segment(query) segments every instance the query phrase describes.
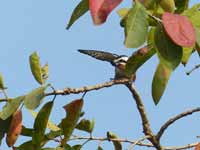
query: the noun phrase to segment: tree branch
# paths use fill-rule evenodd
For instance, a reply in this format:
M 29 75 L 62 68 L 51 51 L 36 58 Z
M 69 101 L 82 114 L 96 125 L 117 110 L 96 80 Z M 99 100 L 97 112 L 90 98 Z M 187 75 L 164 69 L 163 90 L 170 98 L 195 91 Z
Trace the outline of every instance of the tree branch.
M 189 115 L 191 115 L 196 112 L 199 112 L 200 111 L 200 107 L 197 108 L 189 110 L 177 115 L 177 116 L 170 118 L 167 122 L 163 124 L 156 136 L 159 141 L 161 137 L 168 127 L 176 121 L 180 119 Z
M 94 90 L 98 90 L 106 87 L 110 87 L 114 85 L 122 84 L 126 84 L 131 81 L 128 79 L 115 79 L 117 80 L 112 80 L 108 82 L 103 83 L 91 86 L 86 86 L 78 88 L 66 88 L 62 90 L 55 90 L 54 92 L 46 93 L 45 96 L 56 95 L 62 95 L 77 94 L 86 92 Z
M 142 122 L 143 130 L 143 131 L 146 136 L 150 136 L 150 138 L 148 138 L 151 142 L 157 149 L 157 150 L 161 150 L 163 149 L 160 144 L 156 137 L 153 133 L 151 129 L 150 124 L 148 120 L 144 105 L 141 98 L 140 97 L 136 90 L 133 86 L 133 85 L 129 83 L 130 84 L 126 84 L 126 85 L 132 94 L 132 95 L 136 102 L 137 108 L 140 114 Z

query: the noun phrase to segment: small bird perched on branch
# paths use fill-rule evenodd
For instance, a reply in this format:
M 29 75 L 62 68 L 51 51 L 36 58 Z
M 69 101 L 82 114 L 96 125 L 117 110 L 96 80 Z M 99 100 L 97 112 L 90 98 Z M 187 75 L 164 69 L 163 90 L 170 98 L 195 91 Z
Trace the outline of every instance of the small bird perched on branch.
M 102 61 L 106 61 L 110 63 L 111 63 L 111 65 L 115 67 L 115 75 L 114 79 L 127 78 L 128 78 L 124 71 L 125 69 L 126 64 L 128 60 L 128 56 L 124 55 L 119 55 L 107 52 L 96 50 L 87 50 L 79 49 L 78 51 L 81 53 L 85 54 Z M 134 81 L 136 77 L 135 75 L 136 74 L 132 75 L 133 76 L 129 78 L 133 81 Z

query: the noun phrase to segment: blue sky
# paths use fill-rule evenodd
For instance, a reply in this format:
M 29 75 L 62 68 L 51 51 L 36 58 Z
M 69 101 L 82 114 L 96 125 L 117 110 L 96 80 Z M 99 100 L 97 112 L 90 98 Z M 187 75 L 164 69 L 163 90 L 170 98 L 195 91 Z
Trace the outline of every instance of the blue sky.
M 127 49 L 123 44 L 124 34 L 123 30 L 119 25 L 120 19 L 115 12 L 110 15 L 107 22 L 101 26 L 95 26 L 93 25 L 89 14 L 84 15 L 78 22 L 74 24 L 70 30 L 65 29 L 67 23 L 74 8 L 79 1 L 78 0 L 70 1 L 36 1 L 32 0 L 12 1 L 1 1 L 0 10 L 1 25 L 0 32 L 0 47 L 1 51 L 0 58 L 0 71 L 3 75 L 8 91 L 9 96 L 14 97 L 24 94 L 39 86 L 34 80 L 29 69 L 28 57 L 33 51 L 37 51 L 41 58 L 43 64 L 48 62 L 50 69 L 50 77 L 48 81 L 57 89 L 61 89 L 67 87 L 78 87 L 100 83 L 107 81 L 113 77 L 113 69 L 110 64 L 92 59 L 77 52 L 77 49 L 93 49 L 106 50 L 113 53 L 130 55 L 135 49 Z M 163 123 L 171 117 L 187 109 L 198 107 L 200 99 L 200 70 L 195 71 L 191 76 L 186 76 L 185 72 L 200 62 L 197 54 L 194 53 L 185 69 L 181 64 L 173 74 L 169 82 L 167 89 L 158 106 L 154 105 L 151 95 L 151 84 L 154 72 L 158 62 L 156 55 L 138 71 L 135 84 L 145 104 L 153 130 L 156 132 Z M 141 123 L 135 103 L 126 87 L 122 86 L 116 86 L 96 91 L 90 92 L 86 95 L 84 109 L 86 118 L 90 119 L 94 118 L 96 121 L 94 136 L 101 137 L 105 136 L 107 131 L 112 131 L 122 138 L 138 139 L 143 136 L 142 132 Z M 194 115 L 183 119 L 171 126 L 163 137 L 161 141 L 163 145 L 182 145 L 199 141 L 196 136 L 200 135 L 199 128 L 200 122 L 198 113 Z M 73 95 L 64 97 L 58 96 L 56 102 L 53 112 L 50 119 L 58 123 L 61 118 L 65 116 L 62 106 L 74 99 L 78 98 L 82 95 Z M 33 120 L 28 112 L 24 109 L 24 124 L 29 127 L 32 127 Z M 98 142 L 92 142 L 84 146 L 84 150 L 91 150 L 96 149 Z M 101 145 L 107 150 L 112 148 L 112 144 L 106 142 Z M 118 8 L 125 6 L 129 6 L 131 1 L 124 1 Z M 1 149 L 7 149 L 4 140 Z M 23 138 L 18 140 L 17 145 L 26 139 Z M 191 0 L 191 5 L 198 2 L 198 0 Z M 129 146 L 125 144 L 125 147 Z

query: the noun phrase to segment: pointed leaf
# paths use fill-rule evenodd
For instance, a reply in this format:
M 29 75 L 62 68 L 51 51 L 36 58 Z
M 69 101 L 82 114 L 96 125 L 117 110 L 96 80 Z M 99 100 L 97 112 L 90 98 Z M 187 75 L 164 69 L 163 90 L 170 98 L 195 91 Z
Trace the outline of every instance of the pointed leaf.
M 200 10 L 199 12 L 200 8 L 200 3 L 197 4 L 192 7 L 193 8 L 188 9 L 183 12 L 183 15 L 187 16 L 189 18 L 193 25 L 199 29 L 200 29 L 200 20 L 199 22 L 200 14 Z
M 169 68 L 173 70 L 180 64 L 182 57 L 182 48 L 179 46 L 173 43 L 166 34 L 162 26 L 158 25 L 156 29 L 155 36 L 155 43 L 158 51 L 157 52 L 159 57 L 163 64 L 164 62 Z
M 6 133 L 7 133 L 11 122 L 12 116 L 11 116 L 5 120 L 0 119 L 0 146 L 1 144 L 1 140 L 4 138 L 5 134 Z
M 175 12 L 178 13 L 182 13 L 184 10 L 188 9 L 189 4 L 189 0 L 175 0 L 175 4 L 176 8 Z
M 29 109 L 34 109 L 38 107 L 45 96 L 45 93 L 44 93 L 46 89 L 48 86 L 47 84 L 47 86 L 43 86 L 35 89 L 33 90 L 25 96 L 24 102 L 25 106 Z
M 22 114 L 21 110 L 19 110 L 17 111 L 13 114 L 10 126 L 7 134 L 6 141 L 7 145 L 10 147 L 14 145 L 17 139 L 21 132 L 22 128 Z
M 61 126 L 63 130 L 64 134 L 64 138 L 62 142 L 62 143 L 66 143 L 70 137 L 73 131 L 76 126 L 77 123 L 80 116 L 81 111 L 83 104 L 83 99 L 77 99 L 79 100 L 75 100 L 68 104 L 63 107 L 65 109 L 66 113 L 67 113 L 65 118 L 63 120 L 62 118 Z
M 186 47 L 193 47 L 195 43 L 195 31 L 193 26 L 191 22 L 186 16 L 182 16 L 182 15 L 167 13 L 167 12 L 163 14 L 162 17 L 164 28 L 167 34 L 171 39 L 172 41 L 178 45 Z
M 112 141 L 114 146 L 115 150 L 122 150 L 122 146 L 120 142 L 118 141 Z M 111 132 L 107 132 L 107 135 L 108 139 L 118 139 L 117 135 L 115 135 L 115 134 Z
M 136 2 L 134 6 L 129 10 L 127 17 L 125 21 L 125 42 L 126 47 L 131 48 L 139 47 L 140 46 L 145 42 L 147 35 L 148 31 L 148 27 L 147 14 L 145 9 L 143 5 L 138 2 Z
M 48 128 L 53 131 L 57 131 L 61 129 L 60 128 L 52 122 L 49 120 L 48 120 L 47 124 L 47 128 Z M 34 118 L 36 118 L 36 117 L 38 113 L 32 110 L 29 110 L 30 114 L 31 113 Z
M 129 58 L 126 65 L 125 71 L 128 76 L 130 76 L 135 73 L 136 73 L 137 69 L 140 67 L 149 59 L 156 53 L 155 49 L 154 49 L 150 47 L 144 47 L 142 48 L 141 48 L 132 54 L 131 58 L 130 56 Z
M 158 63 L 160 64 L 158 65 L 155 73 L 154 76 L 152 84 L 152 96 L 155 104 L 157 105 L 159 103 L 160 99 L 162 96 L 165 90 L 169 79 L 171 74 L 172 70 L 171 70 L 163 64 L 162 63 Z
M 40 59 L 37 53 L 35 52 L 31 54 L 29 58 L 30 65 L 31 71 L 35 79 L 38 83 L 42 85 L 43 83 L 44 85 L 44 81 L 42 77 L 41 65 L 40 64 Z
M 18 147 L 15 149 L 20 150 L 35 150 L 35 148 L 32 142 L 33 141 L 28 141 L 22 144 Z
M 89 0 L 81 0 L 81 2 L 77 5 L 72 14 L 69 22 L 66 29 L 69 29 L 76 20 L 77 20 L 89 10 Z
M 6 89 L 4 85 L 3 78 L 2 74 L 0 74 L 0 90 L 2 90 Z
M 16 113 L 16 111 L 24 99 L 24 96 L 21 96 L 17 97 L 13 99 L 9 99 L 9 100 L 3 108 L 3 109 L 0 113 L 0 118 L 4 120 L 11 116 L 15 111 Z
M 95 121 L 94 120 L 90 121 L 91 120 L 82 119 L 78 124 L 76 127 L 76 129 L 88 132 L 88 133 L 92 133 L 93 129 L 94 129 Z
M 128 8 L 123 8 L 117 11 L 118 15 L 122 18 L 126 16 L 128 13 L 130 9 Z
M 93 21 L 93 22 L 95 25 L 99 25 L 105 22 L 108 16 L 114 8 L 115 8 L 120 4 L 122 0 L 89 0 L 89 7 L 90 11 Z
M 186 65 L 193 51 L 193 48 L 183 48 L 182 64 L 185 65 Z
M 48 119 L 51 112 L 51 110 L 53 106 L 53 102 L 52 101 L 47 103 L 41 108 L 41 109 L 38 114 L 35 120 L 34 125 L 34 130 L 32 139 L 34 144 L 40 146 L 42 141 L 43 140 L 45 135 L 45 131 L 47 126 Z

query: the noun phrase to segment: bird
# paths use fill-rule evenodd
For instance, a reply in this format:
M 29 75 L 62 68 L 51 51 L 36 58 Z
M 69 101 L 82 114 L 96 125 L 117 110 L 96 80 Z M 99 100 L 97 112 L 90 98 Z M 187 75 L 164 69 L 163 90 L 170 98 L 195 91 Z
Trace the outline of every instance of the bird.
M 130 78 L 133 82 L 135 79 L 135 74 L 130 77 L 128 77 L 125 73 L 125 67 L 129 57 L 125 55 L 118 55 L 113 53 L 97 50 L 92 50 L 78 49 L 78 50 L 80 53 L 88 55 L 99 60 L 109 62 L 111 65 L 115 67 L 115 75 L 114 79 Z

